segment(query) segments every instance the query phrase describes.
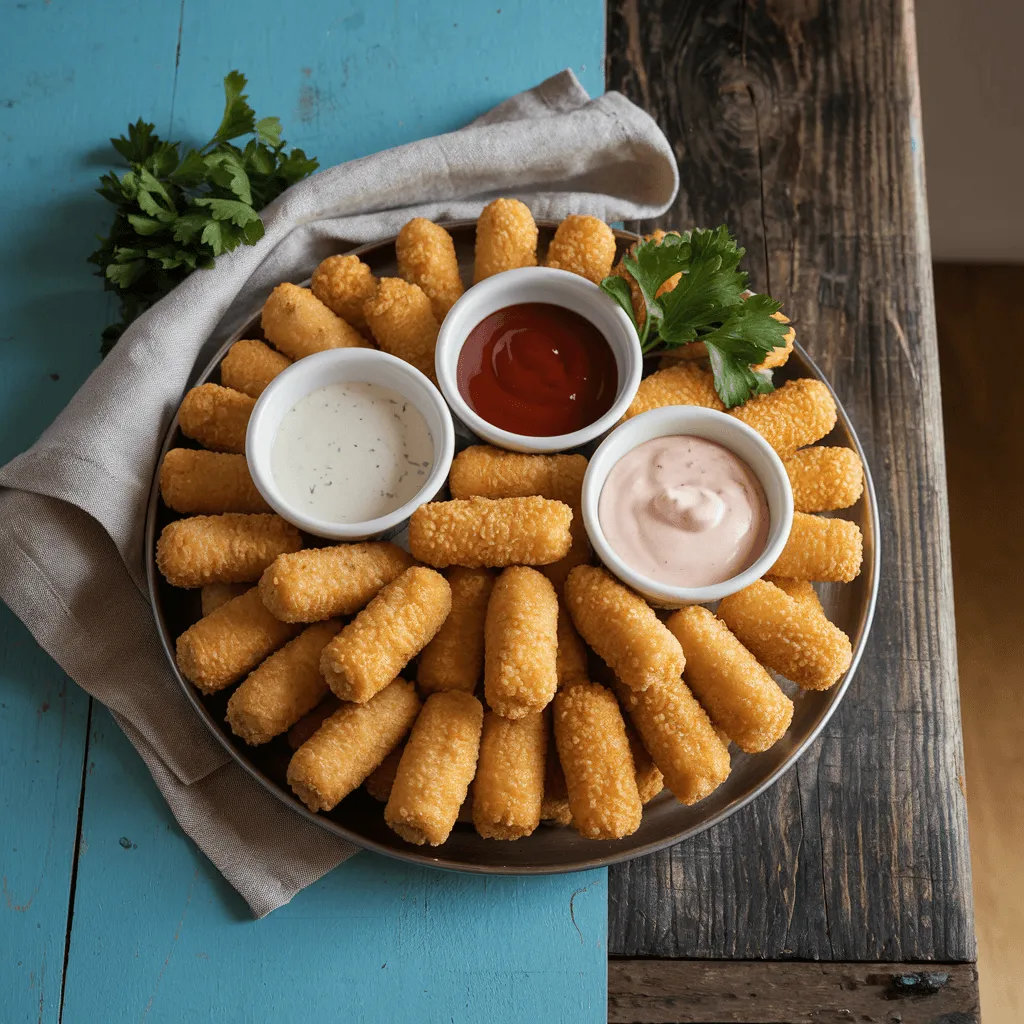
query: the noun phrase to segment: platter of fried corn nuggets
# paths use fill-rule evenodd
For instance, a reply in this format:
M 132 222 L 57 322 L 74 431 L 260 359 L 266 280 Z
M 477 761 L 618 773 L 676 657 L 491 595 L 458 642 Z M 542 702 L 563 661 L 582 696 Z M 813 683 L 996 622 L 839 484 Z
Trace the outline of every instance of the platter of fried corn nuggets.
M 587 216 L 538 225 L 521 202 L 497 199 L 474 221 L 439 226 L 417 218 L 395 238 L 323 260 L 308 285 L 280 284 L 250 322 L 228 342 L 185 397 L 161 451 L 148 514 L 147 563 L 156 621 L 177 678 L 212 732 L 249 773 L 300 812 L 358 845 L 403 858 L 471 871 L 532 873 L 579 869 L 638 856 L 692 835 L 727 816 L 773 783 L 815 739 L 843 695 L 868 634 L 878 576 L 877 524 L 873 495 L 854 430 L 819 372 L 789 331 L 786 349 L 772 353 L 776 389 L 731 411 L 764 436 L 784 461 L 796 508 L 790 540 L 769 575 L 714 606 L 657 611 L 600 566 L 587 541 L 579 509 L 586 454 L 522 455 L 471 442 L 455 456 L 445 494 L 415 511 L 405 533 L 392 539 L 335 544 L 305 534 L 271 512 L 252 482 L 244 456 L 247 418 L 266 384 L 295 360 L 333 346 L 375 346 L 405 359 L 433 378 L 433 342 L 447 310 L 474 281 L 514 267 L 547 263 L 600 281 L 637 239 Z M 667 404 L 722 407 L 704 361 L 669 357 L 653 358 L 627 417 Z

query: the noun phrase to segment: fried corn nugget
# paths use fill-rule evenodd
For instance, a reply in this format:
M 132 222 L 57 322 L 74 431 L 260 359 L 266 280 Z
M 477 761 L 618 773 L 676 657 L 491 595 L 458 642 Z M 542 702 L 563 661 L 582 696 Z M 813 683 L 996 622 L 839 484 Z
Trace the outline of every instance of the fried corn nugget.
M 327 719 L 310 739 L 300 747 L 292 757 L 287 770 L 287 783 L 311 811 L 329 811 L 360 785 L 401 741 L 412 726 L 421 707 L 413 685 L 402 678 L 397 678 L 365 704 L 345 704 Z
M 761 371 L 773 369 L 784 365 L 788 360 L 793 350 L 796 335 L 795 331 L 791 326 L 784 335 L 784 343 L 770 351 L 763 362 L 751 368 Z M 779 311 L 771 315 L 773 319 L 785 324 L 790 324 L 790 319 Z
M 566 583 L 565 600 L 574 624 L 585 641 L 611 668 L 625 685 L 641 691 L 655 682 L 679 678 L 685 666 L 685 657 L 679 643 L 642 598 L 618 582 L 604 569 L 582 565 L 573 570 Z
M 386 686 L 435 635 L 451 609 L 451 589 L 444 577 L 430 569 L 415 566 L 408 569 L 381 590 L 365 608 L 324 648 L 321 659 L 321 669 L 331 689 L 340 699 L 363 703 Z
M 849 582 L 856 578 L 861 569 L 863 554 L 863 536 L 859 526 L 850 521 L 795 512 L 789 538 L 779 557 L 770 570 L 770 575 L 798 579 L 831 582 Z
M 552 585 L 540 572 L 524 566 L 514 566 L 504 570 L 494 586 L 486 611 L 484 685 L 488 705 L 502 717 L 517 719 L 541 710 L 551 702 L 557 688 L 557 636 L 558 600 Z
M 287 731 L 287 744 L 293 752 L 305 743 L 333 713 L 340 709 L 343 703 L 328 691 L 314 709 L 306 714 Z
M 215 583 L 255 582 L 279 554 L 299 551 L 302 545 L 301 535 L 296 528 L 277 515 L 225 513 L 221 515 L 193 517 L 172 522 L 163 529 L 157 543 L 156 558 L 158 568 L 172 586 L 192 589 Z
M 639 735 L 627 716 L 623 715 L 627 734 L 633 760 L 637 787 L 642 803 L 646 805 L 664 790 L 664 776 L 647 751 Z
M 286 282 L 278 284 L 267 299 L 262 310 L 261 323 L 264 335 L 282 353 L 294 360 L 328 349 L 351 347 L 366 347 L 367 343 L 355 328 L 335 314 L 308 289 Z
M 473 823 L 479 835 L 486 839 L 513 840 L 530 835 L 540 823 L 544 792 L 547 731 L 544 715 L 538 711 L 514 720 L 505 718 L 490 710 L 484 717 L 476 775 L 473 784 Z
M 564 773 L 573 825 L 585 837 L 593 839 L 617 839 L 632 834 L 639 827 L 642 815 L 642 804 L 636 781 L 635 769 L 624 722 L 618 703 L 611 692 L 600 684 L 585 682 L 574 684 L 556 695 L 553 707 L 553 724 L 559 758 Z
M 825 616 L 823 607 L 812 583 L 806 580 L 796 580 L 784 577 L 773 577 L 768 580 L 804 607 Z
M 795 509 L 800 512 L 812 513 L 842 509 L 852 506 L 862 496 L 864 479 L 862 462 L 853 448 L 816 446 L 799 450 L 783 462 L 792 488 Z
M 466 448 L 455 457 L 451 466 L 449 482 L 452 497 L 456 499 L 483 497 L 492 499 L 537 496 L 560 501 L 571 506 L 578 506 L 581 499 L 582 485 L 588 462 L 583 455 L 539 455 L 510 452 L 486 445 L 477 445 Z
M 229 601 L 251 589 L 249 583 L 212 583 L 201 587 L 201 614 L 205 617 Z
M 473 498 L 423 504 L 412 514 L 409 526 L 409 542 L 412 553 L 419 560 L 437 568 L 457 565 L 469 568 L 500 567 L 511 565 L 547 565 L 566 556 L 570 548 L 572 511 L 565 503 L 537 497 L 496 499 Z
M 498 198 L 483 208 L 477 222 L 473 281 L 477 283 L 495 274 L 509 270 L 537 265 L 538 230 L 531 212 L 525 204 L 516 199 Z
M 791 597 L 778 587 L 764 579 L 758 581 L 721 601 L 717 614 L 745 646 L 767 667 L 798 684 L 802 689 L 819 690 L 829 689 L 845 672 L 853 659 L 849 637 L 817 610 Z
M 398 271 L 401 278 L 420 287 L 430 301 L 432 310 L 438 323 L 443 321 L 451 307 L 464 292 L 453 238 L 443 227 L 424 218 L 414 218 L 401 229 L 395 243 Z
M 705 711 L 680 677 L 669 681 L 656 682 L 642 692 L 631 690 L 619 682 L 617 691 L 650 756 L 663 774 L 664 783 L 681 803 L 691 805 L 707 797 L 727 778 L 731 767 L 728 749 L 717 733 Z
M 255 399 L 259 397 L 273 379 L 292 363 L 291 359 L 258 340 L 239 340 L 232 345 L 220 366 L 221 381 L 223 385 L 243 393 Z
M 435 349 L 440 325 L 432 309 L 430 299 L 420 287 L 398 278 L 382 278 L 375 293 L 364 304 L 363 311 L 367 323 L 381 349 L 411 364 L 436 384 Z
M 175 448 L 166 452 L 160 470 L 160 484 L 161 496 L 165 504 L 175 511 L 186 514 L 256 513 L 272 511 L 253 483 L 244 455 L 221 453 L 193 449 Z
M 369 795 L 378 802 L 386 804 L 390 795 L 404 748 L 404 742 L 390 752 L 381 763 L 365 780 L 364 787 Z
M 263 605 L 254 586 L 244 594 L 226 603 L 198 621 L 178 637 L 176 644 L 176 662 L 183 676 L 207 694 L 221 690 L 246 675 L 268 656 L 297 634 L 298 627 L 276 620 Z
M 825 384 L 817 380 L 805 379 L 787 381 L 780 389 L 753 398 L 742 405 L 732 409 L 730 413 L 760 433 L 782 458 L 787 458 L 799 448 L 815 443 L 830 432 L 836 423 L 837 410 L 831 394 Z
M 564 826 L 571 824 L 572 817 L 569 805 L 566 781 L 559 759 L 554 735 L 550 709 L 543 713 L 546 723 L 547 741 L 544 794 L 541 810 L 541 820 Z
M 244 454 L 247 426 L 255 402 L 253 398 L 232 389 L 211 383 L 207 383 L 190 390 L 184 397 L 178 413 L 178 422 L 181 432 L 210 450 Z
M 312 622 L 337 616 L 348 616 L 360 610 L 385 586 L 415 563 L 407 552 L 391 543 L 371 541 L 311 549 L 279 557 L 267 568 L 259 582 L 260 593 L 265 604 L 279 619 L 291 622 Z
M 589 681 L 588 662 L 586 647 L 578 633 L 564 604 L 559 602 L 557 628 L 557 650 L 556 671 L 558 687 L 562 688 L 574 682 Z
M 370 267 L 354 255 L 337 255 L 326 258 L 318 265 L 313 274 L 311 284 L 311 293 L 336 315 L 361 332 L 369 331 L 363 312 L 363 306 L 376 290 L 378 282 Z
M 452 567 L 447 574 L 451 595 L 451 611 L 442 626 L 420 654 L 416 683 L 426 693 L 457 689 L 473 693 L 482 676 L 484 660 L 484 630 L 488 603 L 494 583 L 494 575 L 487 570 Z
M 586 215 L 570 215 L 560 223 L 549 246 L 545 263 L 548 267 L 569 271 L 598 284 L 611 273 L 616 247 L 614 232 L 607 224 L 598 218 Z
M 703 606 L 694 606 L 676 611 L 665 623 L 682 645 L 687 661 L 686 680 L 690 689 L 708 713 L 713 724 L 718 727 L 746 753 L 757 753 L 768 749 L 784 735 L 792 720 L 794 710 L 793 703 L 757 660 L 732 633 L 724 623 Z
M 260 745 L 285 732 L 305 714 L 316 707 L 329 689 L 319 670 L 319 658 L 324 646 L 341 627 L 337 619 L 307 627 L 301 634 L 269 657 L 248 676 L 234 692 L 228 702 L 226 720 L 234 733 L 250 745 Z
M 437 846 L 447 840 L 465 801 L 477 767 L 484 708 L 475 697 L 463 691 L 448 691 L 433 694 L 427 699 L 404 750 L 385 811 L 385 822 L 401 837 L 412 844 Z
M 675 405 L 692 405 L 723 411 L 725 407 L 715 389 L 713 374 L 689 363 L 681 362 L 668 368 L 660 370 L 642 380 L 637 392 L 624 417 L 628 419 L 652 409 Z

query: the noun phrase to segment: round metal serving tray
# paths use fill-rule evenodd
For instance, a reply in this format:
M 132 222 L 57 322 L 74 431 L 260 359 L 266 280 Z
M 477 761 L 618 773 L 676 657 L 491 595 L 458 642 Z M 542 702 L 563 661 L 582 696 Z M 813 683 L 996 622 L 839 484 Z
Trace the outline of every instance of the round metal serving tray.
M 449 869 L 498 874 L 538 874 L 572 871 L 606 865 L 647 854 L 697 834 L 729 816 L 758 796 L 790 768 L 820 733 L 842 699 L 861 658 L 873 616 L 879 577 L 878 516 L 872 481 L 865 462 L 865 493 L 856 505 L 840 514 L 858 523 L 864 534 L 864 561 L 862 574 L 851 584 L 818 586 L 827 615 L 850 636 L 854 650 L 850 669 L 837 685 L 824 692 L 802 691 L 783 679 L 779 681 L 795 702 L 795 714 L 788 734 L 767 752 L 750 756 L 731 746 L 732 771 L 726 782 L 708 798 L 689 808 L 676 801 L 666 790 L 645 807 L 641 827 L 628 838 L 603 843 L 583 838 L 570 827 L 542 825 L 532 836 L 513 842 L 482 840 L 470 825 L 457 824 L 447 842 L 438 848 L 416 847 L 401 840 L 384 822 L 383 806 L 359 788 L 329 814 L 312 814 L 291 792 L 284 779 L 291 752 L 283 735 L 265 746 L 253 748 L 236 739 L 224 722 L 229 689 L 209 697 L 201 694 L 178 671 L 174 657 L 175 639 L 200 617 L 200 593 L 170 587 L 155 567 L 155 541 L 161 529 L 176 516 L 160 500 L 158 479 L 154 478 L 147 512 L 146 555 L 148 585 L 156 622 L 171 668 L 198 715 L 235 761 L 273 795 L 316 824 L 362 847 L 408 861 Z M 396 275 L 394 238 L 351 249 L 380 276 Z M 195 383 L 219 380 L 219 364 L 230 345 L 240 338 L 262 338 L 258 312 L 222 345 Z M 471 279 L 475 221 L 448 223 L 466 279 Z M 829 383 L 798 343 L 787 365 L 776 372 L 776 381 L 809 376 Z M 864 462 L 864 454 L 848 416 L 837 399 L 838 422 L 824 443 L 854 447 Z M 179 431 L 176 418 L 171 424 L 159 456 L 173 446 L 193 446 Z M 539 222 L 542 248 L 551 239 L 556 222 Z M 637 239 L 635 235 L 617 230 L 620 251 Z

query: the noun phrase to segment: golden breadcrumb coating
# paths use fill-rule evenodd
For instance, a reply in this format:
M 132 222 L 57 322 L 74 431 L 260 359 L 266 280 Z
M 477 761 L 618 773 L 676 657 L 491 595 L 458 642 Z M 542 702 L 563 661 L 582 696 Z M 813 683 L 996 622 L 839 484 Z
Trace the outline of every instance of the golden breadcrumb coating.
M 363 607 L 385 586 L 414 564 L 414 559 L 406 551 L 389 542 L 370 541 L 306 550 L 277 558 L 264 572 L 258 585 L 265 605 L 281 620 L 293 622 L 311 622 L 338 616 L 352 615 Z
M 435 635 L 451 609 L 451 592 L 448 582 L 438 572 L 414 565 L 385 587 L 324 649 L 321 659 L 321 669 L 331 689 L 340 699 L 364 703 L 386 686 Z
M 215 610 L 234 598 L 246 592 L 251 588 L 249 583 L 212 583 L 201 587 L 201 612 L 203 616 L 209 615 Z
M 366 347 L 367 343 L 358 330 L 336 315 L 307 288 L 286 282 L 278 284 L 267 299 L 262 310 L 261 323 L 264 335 L 280 351 L 293 360 L 329 349 L 352 347 Z
M 225 513 L 221 515 L 192 517 L 171 522 L 161 532 L 156 549 L 157 566 L 172 586 L 194 589 L 216 582 L 227 583 L 255 582 L 279 554 L 297 551 L 302 547 L 301 535 L 296 528 L 277 515 Z
M 767 579 L 801 605 L 824 616 L 824 609 L 812 583 L 806 580 L 797 580 L 785 577 L 772 577 Z
M 760 433 L 782 458 L 787 458 L 799 448 L 815 443 L 830 432 L 835 425 L 837 417 L 836 405 L 826 385 L 817 380 L 804 378 L 789 381 L 775 391 L 752 398 L 744 404 L 732 409 L 730 413 Z
M 589 680 L 587 649 L 582 639 L 579 635 L 564 604 L 560 601 L 558 610 L 557 629 L 557 650 L 556 671 L 559 689 L 574 682 Z
M 770 351 L 763 362 L 751 368 L 761 371 L 773 369 L 784 365 L 788 360 L 793 350 L 796 334 L 795 330 L 791 326 L 784 335 L 784 343 Z M 771 316 L 783 324 L 790 324 L 789 318 L 779 311 Z
M 539 568 L 551 582 L 560 596 L 564 591 L 565 582 L 573 569 L 580 565 L 590 564 L 592 552 L 581 512 L 577 505 L 573 509 L 573 517 L 570 525 L 571 545 L 566 557 Z
M 541 819 L 547 822 L 565 826 L 571 824 L 572 818 L 565 778 L 558 755 L 551 718 L 551 708 L 542 713 L 546 724 L 547 741 L 544 795 L 541 810 Z
M 647 804 L 664 790 L 664 776 L 647 751 L 639 735 L 626 714 L 624 717 L 627 735 L 633 760 L 637 787 L 642 803 Z
M 398 678 L 365 704 L 343 704 L 293 755 L 287 769 L 287 783 L 311 811 L 329 811 L 360 785 L 401 741 L 412 726 L 420 710 L 420 702 L 413 685 L 402 678 Z
M 580 504 L 583 479 L 589 462 L 583 455 L 544 455 L 516 453 L 485 445 L 475 445 L 465 449 L 456 456 L 451 466 L 449 482 L 452 497 L 458 499 L 475 497 L 500 498 L 538 496 L 576 506 Z
M 381 350 L 408 362 L 436 383 L 435 362 L 435 348 L 440 325 L 432 309 L 430 299 L 420 287 L 398 278 L 382 278 L 375 293 L 363 304 L 364 317 Z
M 474 268 L 474 284 L 503 271 L 537 265 L 537 254 L 538 230 L 531 212 L 525 204 L 516 199 L 500 198 L 485 206 L 477 220 Z
M 625 266 L 624 262 L 620 259 L 613 269 L 611 274 L 623 278 L 629 286 L 631 294 L 631 301 L 635 319 L 641 330 L 646 320 L 646 307 L 641 290 L 635 279 Z M 660 285 L 655 294 L 656 298 L 675 289 L 682 275 L 680 271 L 667 279 Z M 667 232 L 661 229 L 657 229 L 644 237 L 644 241 L 655 241 L 660 244 L 668 234 L 679 234 L 674 231 Z M 635 259 L 636 247 L 641 243 L 637 242 L 630 246 L 628 252 L 629 256 Z
M 248 673 L 268 656 L 298 633 L 299 627 L 276 620 L 264 607 L 255 587 L 218 608 L 194 624 L 176 640 L 176 662 L 183 676 L 205 693 L 213 693 L 230 685 Z
M 203 450 L 173 448 L 166 453 L 160 468 L 160 487 L 162 499 L 169 508 L 184 514 L 258 513 L 272 511 L 253 483 L 244 455 L 212 452 Z
M 342 702 L 328 691 L 314 709 L 305 715 L 289 729 L 286 737 L 288 746 L 293 752 L 310 739 L 323 723 L 329 717 L 342 707 Z
M 210 450 L 244 454 L 246 434 L 249 419 L 255 403 L 254 399 L 240 392 L 216 384 L 206 383 L 187 392 L 178 411 L 178 422 L 181 432 Z
M 574 624 L 585 641 L 610 667 L 627 687 L 642 690 L 657 681 L 669 681 L 680 677 L 685 666 L 685 658 L 678 642 L 643 599 L 617 581 L 604 569 L 582 565 L 573 570 L 566 583 L 565 600 Z
M 538 497 L 496 499 L 473 498 L 423 504 L 413 513 L 409 525 L 409 542 L 412 553 L 419 560 L 437 568 L 459 565 L 470 568 L 549 564 L 567 556 L 571 543 L 570 523 L 574 515 L 567 504 Z
M 369 267 L 354 255 L 335 255 L 327 258 L 318 265 L 313 274 L 311 284 L 311 293 L 336 315 L 361 332 L 368 331 L 363 311 L 364 304 L 373 294 L 379 282 Z
M 861 497 L 864 482 L 863 467 L 857 452 L 850 448 L 840 447 L 814 446 L 797 451 L 784 462 L 793 492 L 794 506 L 797 511 L 809 513 L 837 510 L 852 506 Z
M 385 811 L 385 821 L 400 837 L 413 844 L 438 846 L 447 839 L 459 815 L 476 771 L 484 710 L 479 700 L 464 691 L 446 691 L 428 696 L 405 747 Z
M 560 223 L 548 249 L 545 263 L 548 267 L 565 270 L 586 278 L 597 285 L 610 274 L 615 257 L 616 243 L 615 236 L 611 228 L 599 218 L 586 215 L 570 215 Z
M 378 767 L 367 777 L 364 783 L 364 787 L 369 795 L 378 802 L 386 804 L 390 796 L 404 748 L 404 742 L 388 754 Z
M 439 325 L 464 291 L 453 239 L 445 228 L 424 218 L 414 218 L 403 227 L 396 238 L 395 246 L 399 276 L 408 282 L 419 286 L 429 299 L 436 319 Z
M 617 839 L 633 834 L 641 824 L 642 804 L 636 781 L 635 769 L 624 722 L 618 703 L 610 691 L 597 683 L 583 682 L 574 684 L 556 695 L 553 706 L 553 723 L 559 758 L 565 777 L 573 825 L 583 836 L 593 839 Z
M 764 665 L 806 689 L 815 690 L 829 689 L 845 672 L 852 661 L 851 643 L 845 633 L 825 618 L 823 614 L 806 603 L 795 600 L 778 587 L 764 579 L 758 581 L 721 601 L 717 613 L 741 641 Z
M 547 727 L 543 713 L 536 712 L 514 720 L 504 718 L 489 710 L 484 717 L 476 775 L 473 784 L 473 823 L 479 835 L 485 839 L 514 840 L 531 834 L 539 826 L 544 793 Z
M 221 382 L 223 386 L 237 390 L 255 399 L 259 397 L 273 379 L 292 363 L 291 359 L 258 340 L 239 340 L 232 345 L 220 365 Z
M 828 582 L 850 582 L 860 574 L 863 556 L 863 536 L 859 526 L 850 521 L 795 512 L 791 531 L 785 547 L 770 570 L 770 575 L 798 579 Z
M 768 749 L 784 735 L 792 720 L 794 710 L 793 703 L 756 659 L 732 633 L 724 623 L 703 606 L 693 606 L 676 611 L 665 623 L 682 645 L 687 660 L 686 679 L 688 686 L 716 725 L 746 753 L 757 753 Z
M 504 570 L 495 584 L 487 607 L 485 629 L 485 696 L 491 709 L 506 718 L 519 718 L 542 709 L 550 703 L 557 688 L 557 638 L 558 598 L 551 583 L 538 571 L 524 566 L 513 566 Z
M 483 675 L 484 653 L 484 633 L 487 608 L 494 582 L 494 575 L 488 570 L 453 567 L 445 574 L 451 588 L 452 604 L 448 618 L 418 658 L 417 685 L 426 693 L 455 689 L 474 692 Z
M 624 419 L 629 419 L 641 413 L 666 406 L 684 405 L 699 406 L 724 412 L 725 407 L 715 389 L 713 374 L 699 367 L 683 361 L 668 368 L 659 370 L 642 380 L 635 397 L 624 415 Z

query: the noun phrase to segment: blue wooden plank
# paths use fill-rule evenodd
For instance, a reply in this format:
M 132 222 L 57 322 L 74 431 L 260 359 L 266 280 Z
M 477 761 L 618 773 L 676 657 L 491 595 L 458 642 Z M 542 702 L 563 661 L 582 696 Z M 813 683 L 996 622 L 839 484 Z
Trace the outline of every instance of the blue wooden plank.
M 105 710 L 95 710 L 64 1018 L 77 1024 L 159 1023 L 198 1020 L 250 1022 L 419 1020 L 510 1024 L 524 1020 L 585 1022 L 605 1020 L 606 952 L 605 871 L 595 871 L 546 879 L 482 877 L 419 868 L 361 853 L 262 922 L 251 921 L 246 907 L 178 828 L 140 761 Z

